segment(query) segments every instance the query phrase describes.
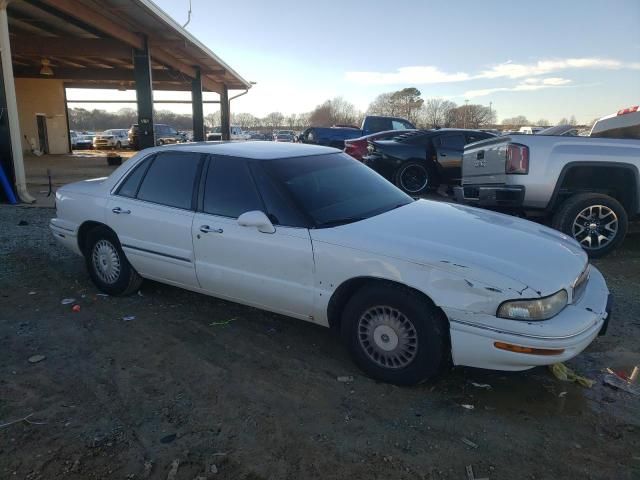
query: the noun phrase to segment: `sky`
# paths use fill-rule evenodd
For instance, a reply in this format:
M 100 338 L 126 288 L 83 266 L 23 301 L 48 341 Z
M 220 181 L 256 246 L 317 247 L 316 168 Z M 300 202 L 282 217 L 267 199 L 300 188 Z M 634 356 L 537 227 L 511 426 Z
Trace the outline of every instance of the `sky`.
M 581 124 L 640 102 L 640 0 L 538 0 L 526 2 L 494 0 L 421 0 L 324 0 L 317 2 L 246 0 L 235 2 L 212 0 L 192 0 L 192 17 L 187 29 L 247 80 L 257 82 L 248 94 L 232 102 L 232 112 L 248 112 L 260 117 L 277 110 L 286 114 L 309 111 L 327 99 L 341 96 L 363 111 L 378 94 L 408 87 L 418 87 L 424 98 L 441 97 L 461 104 L 465 102 L 491 105 L 501 119 L 523 114 L 532 121 L 544 118 L 552 122 L 574 115 Z M 180 24 L 186 23 L 189 0 L 153 0 Z M 94 98 L 96 93 L 69 91 L 69 98 Z M 157 105 L 187 113 L 191 106 Z M 159 93 L 155 98 L 181 98 L 179 94 Z M 132 91 L 109 94 L 134 99 Z M 96 107 L 118 109 L 117 105 L 100 105 Z M 205 113 L 217 108 L 206 104 Z

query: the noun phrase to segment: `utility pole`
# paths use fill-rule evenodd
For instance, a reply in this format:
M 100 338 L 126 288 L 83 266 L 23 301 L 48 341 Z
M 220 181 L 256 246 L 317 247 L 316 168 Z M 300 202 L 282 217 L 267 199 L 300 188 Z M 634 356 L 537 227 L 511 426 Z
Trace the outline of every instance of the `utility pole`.
M 467 129 L 467 120 L 468 104 L 469 100 L 467 99 L 465 99 L 465 108 L 464 113 L 463 128 Z
M 490 118 L 491 122 L 493 120 L 492 115 L 492 103 L 490 100 L 489 104 Z

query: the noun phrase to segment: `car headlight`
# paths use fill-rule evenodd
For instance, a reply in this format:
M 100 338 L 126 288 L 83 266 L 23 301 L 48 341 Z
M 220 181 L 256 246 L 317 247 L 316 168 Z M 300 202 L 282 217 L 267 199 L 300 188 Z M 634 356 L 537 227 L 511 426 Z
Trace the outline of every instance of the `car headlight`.
M 496 315 L 501 318 L 530 321 L 546 320 L 556 315 L 566 307 L 568 300 L 568 293 L 563 289 L 549 296 L 537 299 L 517 300 L 503 302 L 499 307 Z

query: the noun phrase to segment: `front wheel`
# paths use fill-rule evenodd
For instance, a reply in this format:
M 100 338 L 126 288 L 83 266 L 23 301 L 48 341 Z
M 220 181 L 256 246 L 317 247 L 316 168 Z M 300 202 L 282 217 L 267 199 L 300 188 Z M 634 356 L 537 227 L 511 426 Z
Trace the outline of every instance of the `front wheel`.
M 359 290 L 347 304 L 343 313 L 342 332 L 355 363 L 368 375 L 379 380 L 399 385 L 413 385 L 436 376 L 447 365 L 448 351 L 446 323 L 431 302 L 416 292 L 389 284 L 372 284 Z
M 400 166 L 395 175 L 395 184 L 406 193 L 413 196 L 425 193 L 431 188 L 437 187 L 435 176 L 430 168 L 422 162 L 414 161 L 410 161 Z
M 573 237 L 582 247 L 591 258 L 596 258 L 604 256 L 621 244 L 625 237 L 628 229 L 628 216 L 623 206 L 615 199 L 607 195 L 595 193 L 576 194 L 568 198 L 554 215 L 552 221 L 552 227 Z
M 128 261 L 114 232 L 105 227 L 96 227 L 88 233 L 87 246 L 85 253 L 86 264 L 93 283 L 103 292 L 114 296 L 129 295 L 136 292 L 142 283 L 142 279 Z

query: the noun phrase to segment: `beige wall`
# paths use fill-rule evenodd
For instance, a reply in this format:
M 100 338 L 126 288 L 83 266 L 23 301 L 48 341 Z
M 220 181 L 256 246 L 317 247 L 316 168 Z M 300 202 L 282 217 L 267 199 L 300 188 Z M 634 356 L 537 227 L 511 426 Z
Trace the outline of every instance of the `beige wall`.
M 16 78 L 15 83 L 22 140 L 24 151 L 31 151 L 30 140 L 33 139 L 37 148 L 40 148 L 38 140 L 36 114 L 45 114 L 47 127 L 49 153 L 54 154 L 68 153 L 68 137 L 64 99 L 64 86 L 62 80 L 46 79 L 32 79 Z

